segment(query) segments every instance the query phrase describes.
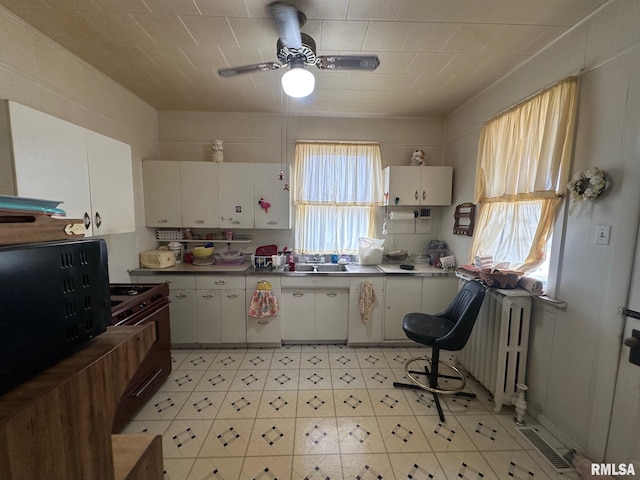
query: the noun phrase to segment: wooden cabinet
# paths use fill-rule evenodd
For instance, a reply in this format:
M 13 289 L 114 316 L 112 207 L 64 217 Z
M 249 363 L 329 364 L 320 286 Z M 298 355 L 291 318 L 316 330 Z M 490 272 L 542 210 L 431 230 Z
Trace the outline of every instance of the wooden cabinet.
M 131 146 L 50 115 L 10 101 L 2 101 L 0 105 L 0 116 L 4 117 L 0 124 L 0 144 L 7 145 L 0 152 L 0 194 L 62 201 L 61 207 L 69 218 L 85 218 L 86 236 L 131 232 L 135 230 Z
M 277 315 L 268 317 L 247 317 L 247 344 L 257 346 L 280 346 L 282 343 L 282 319 L 281 315 L 282 297 L 280 278 L 273 276 L 268 280 L 272 287 L 272 293 L 278 302 L 279 306 Z M 260 277 L 246 276 L 246 299 L 245 304 L 248 314 L 250 305 Z
M 284 341 L 346 341 L 348 325 L 348 293 L 349 277 L 336 278 L 286 277 L 281 280 L 282 290 L 282 337 Z
M 385 205 L 414 206 L 442 206 L 451 204 L 453 167 L 444 166 L 432 166 L 422 167 L 402 166 L 398 167 L 390 166 L 383 170 L 384 180 Z
M 370 345 L 379 344 L 382 340 L 383 313 L 384 311 L 384 276 L 378 276 L 376 277 L 353 277 L 350 279 L 349 302 L 348 339 L 348 345 Z M 372 282 L 376 299 L 368 323 L 363 323 L 359 310 L 359 304 L 362 282 L 367 281 Z
M 255 209 L 258 204 L 254 205 L 254 164 L 248 163 L 219 163 L 218 168 L 218 188 L 219 228 L 253 228 Z
M 216 163 L 201 162 L 154 161 L 144 160 L 143 165 L 143 175 L 145 206 L 145 225 L 149 227 L 168 227 L 213 228 L 218 226 L 217 165 Z
M 163 474 L 161 436 L 149 435 L 110 435 L 117 402 L 156 339 L 155 330 L 151 325 L 139 326 L 124 326 L 108 330 L 94 339 L 76 353 L 0 397 L 0 470 L 3 480 L 35 479 L 98 480 L 161 480 Z
M 254 226 L 258 229 L 290 229 L 292 226 L 291 219 L 290 196 L 290 191 L 284 189 L 286 183 L 291 181 L 290 166 L 277 164 L 264 164 L 256 163 L 254 166 Z M 269 203 L 270 207 L 267 209 L 261 207 L 259 202 L 262 200 Z M 281 171 L 284 175 L 284 180 L 279 178 Z
M 196 287 L 197 301 L 196 306 L 197 340 L 199 344 L 246 344 L 246 336 L 245 283 L 244 276 L 220 276 L 198 275 L 196 279 Z

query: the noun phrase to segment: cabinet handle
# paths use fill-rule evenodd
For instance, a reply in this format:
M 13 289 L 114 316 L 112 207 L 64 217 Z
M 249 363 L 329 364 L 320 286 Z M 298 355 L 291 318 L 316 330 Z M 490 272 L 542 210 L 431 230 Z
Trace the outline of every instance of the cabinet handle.
M 163 283 L 171 284 L 172 282 L 172 280 L 168 279 L 170 280 L 163 280 L 162 284 Z
M 263 320 L 259 320 L 257 323 L 261 325 L 266 325 L 270 322 Z
M 419 197 L 419 193 L 416 189 L 415 194 L 415 198 L 417 201 Z
M 169 223 L 169 220 L 167 219 L 160 219 L 159 218 L 158 223 L 160 223 L 164 224 Z
M 187 295 L 182 293 L 180 294 L 176 294 L 175 297 L 177 299 L 183 299 L 187 297 Z
M 242 223 L 238 220 L 233 220 L 229 223 L 236 225 Z
M 217 280 L 213 283 L 215 283 L 215 285 L 222 285 L 226 284 L 226 281 L 224 280 Z
M 204 224 L 205 222 L 204 220 L 200 219 L 197 220 L 196 219 L 194 223 L 199 224 Z
M 84 217 L 84 223 L 85 229 L 88 229 L 91 225 L 91 218 L 87 212 L 85 212 Z
M 101 217 L 99 213 L 100 212 L 96 212 L 95 217 L 95 224 L 97 228 L 100 228 L 102 222 Z
M 330 292 L 326 293 L 326 296 L 331 297 L 336 297 L 337 295 L 337 293 L 335 292 Z
M 422 200 L 425 200 L 426 198 L 426 192 L 427 191 L 423 190 L 422 195 Z
M 129 395 L 132 397 L 137 397 L 141 395 L 153 382 L 163 371 L 162 369 L 159 369 L 137 390 Z
M 236 293 L 229 293 L 231 294 L 227 294 L 227 298 L 234 299 L 234 298 L 238 298 L 238 294 Z
M 206 299 L 210 299 L 214 298 L 213 295 L 209 294 L 206 294 L 202 295 L 202 298 Z
M 266 223 L 269 225 L 277 225 L 277 222 L 275 221 L 270 221 Z
M 294 292 L 293 295 L 295 297 L 301 297 L 305 294 L 301 292 Z

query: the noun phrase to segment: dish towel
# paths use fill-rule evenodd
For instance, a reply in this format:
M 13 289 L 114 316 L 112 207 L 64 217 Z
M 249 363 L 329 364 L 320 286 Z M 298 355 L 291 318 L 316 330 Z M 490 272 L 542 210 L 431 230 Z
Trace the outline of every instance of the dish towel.
M 370 319 L 372 310 L 374 305 L 377 301 L 372 282 L 370 281 L 362 281 L 361 284 L 361 288 L 359 300 L 359 311 L 361 319 L 364 324 L 368 324 Z
M 278 315 L 279 306 L 276 298 L 272 291 L 271 283 L 266 281 L 258 282 L 257 290 L 254 292 L 250 306 L 248 315 L 249 317 L 260 318 L 274 316 Z
M 518 286 L 536 295 L 543 295 L 543 286 L 542 282 L 537 280 L 533 278 L 522 276 L 518 281 Z

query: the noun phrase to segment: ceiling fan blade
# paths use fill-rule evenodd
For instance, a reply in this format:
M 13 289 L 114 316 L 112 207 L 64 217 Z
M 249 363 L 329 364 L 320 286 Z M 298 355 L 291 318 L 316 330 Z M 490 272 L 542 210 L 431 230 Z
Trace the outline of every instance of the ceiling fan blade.
M 375 70 L 380 64 L 380 59 L 376 56 L 358 56 L 336 55 L 329 55 L 325 56 L 318 56 L 317 59 L 316 66 L 321 69 L 336 70 Z
M 275 70 L 284 66 L 275 62 L 266 62 L 264 63 L 254 64 L 227 68 L 218 70 L 218 75 L 222 77 L 229 77 L 247 73 L 252 73 L 260 71 L 268 71 Z
M 292 5 L 282 2 L 277 1 L 268 4 L 268 10 L 274 22 L 276 30 L 283 44 L 290 49 L 298 49 L 302 47 L 302 43 L 300 29 L 301 18 L 297 9 Z

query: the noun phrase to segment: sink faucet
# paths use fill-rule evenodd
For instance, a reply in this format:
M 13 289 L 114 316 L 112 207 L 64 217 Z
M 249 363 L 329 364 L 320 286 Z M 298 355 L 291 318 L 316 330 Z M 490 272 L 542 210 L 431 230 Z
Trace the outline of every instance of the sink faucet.
M 310 263 L 324 263 L 324 257 L 318 255 L 314 255 L 314 256 L 308 258 L 307 262 Z

